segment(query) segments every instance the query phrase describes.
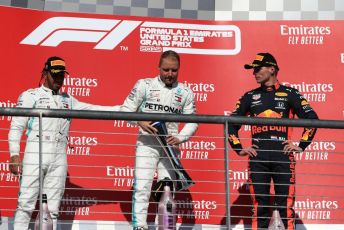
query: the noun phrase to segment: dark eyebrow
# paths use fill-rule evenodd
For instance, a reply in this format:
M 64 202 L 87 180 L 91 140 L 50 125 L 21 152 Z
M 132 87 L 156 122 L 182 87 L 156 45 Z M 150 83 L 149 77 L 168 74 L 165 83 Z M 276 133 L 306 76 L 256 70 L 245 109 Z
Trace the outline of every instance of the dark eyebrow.
M 173 72 L 177 72 L 178 70 L 179 69 L 166 68 L 162 68 L 162 70 L 167 72 L 171 70 Z

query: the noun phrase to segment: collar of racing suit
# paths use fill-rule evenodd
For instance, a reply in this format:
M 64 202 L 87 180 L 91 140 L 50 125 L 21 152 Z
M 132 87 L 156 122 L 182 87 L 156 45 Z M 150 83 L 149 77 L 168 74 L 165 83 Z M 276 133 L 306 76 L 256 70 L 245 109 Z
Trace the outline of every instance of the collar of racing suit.
M 262 85 L 261 88 L 263 91 L 269 92 L 278 90 L 278 89 L 280 86 L 280 84 L 278 80 L 274 85 L 270 86 L 268 86 Z
M 161 80 L 160 76 L 157 77 L 158 79 L 159 84 L 163 87 L 172 88 L 173 88 L 177 87 L 178 83 L 178 81 L 177 81 L 171 85 L 173 86 L 171 87 L 167 87 L 165 83 Z
M 60 94 L 59 90 L 57 94 L 54 94 L 56 93 L 52 90 L 42 85 L 41 84 L 41 89 L 46 92 L 51 92 L 52 95 L 58 95 Z

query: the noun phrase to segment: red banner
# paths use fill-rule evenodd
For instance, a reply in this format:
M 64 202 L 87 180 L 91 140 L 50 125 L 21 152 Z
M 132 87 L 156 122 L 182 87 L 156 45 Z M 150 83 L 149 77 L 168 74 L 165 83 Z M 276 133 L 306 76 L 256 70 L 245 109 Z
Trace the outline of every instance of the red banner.
M 158 62 L 161 51 L 172 49 L 181 54 L 181 68 L 178 79 L 194 91 L 198 113 L 222 115 L 231 113 L 239 97 L 245 92 L 257 86 L 251 72 L 244 69 L 242 65 L 252 61 L 258 52 L 270 52 L 275 56 L 281 69 L 278 76 L 280 83 L 296 88 L 307 98 L 321 119 L 343 119 L 344 103 L 340 89 L 344 82 L 341 77 L 344 64 L 344 49 L 342 43 L 344 39 L 343 21 L 257 21 L 253 22 L 201 21 L 89 14 L 46 12 L 6 7 L 0 7 L 1 31 L 1 47 L 2 79 L 0 101 L 2 107 L 15 107 L 19 94 L 29 88 L 37 87 L 45 60 L 50 56 L 59 56 L 65 59 L 70 74 L 65 80 L 62 90 L 85 102 L 106 105 L 120 105 L 138 79 L 158 75 Z M 88 121 L 75 119 L 72 126 L 71 146 L 68 150 L 69 163 L 67 187 L 61 209 L 64 213 L 61 219 L 90 220 L 131 221 L 131 202 L 135 145 L 137 128 L 123 121 Z M 343 196 L 338 196 L 344 191 L 339 185 L 343 184 L 341 157 L 344 147 L 340 144 L 344 137 L 343 132 L 336 130 L 320 129 L 317 134 L 314 142 L 302 153 L 297 156 L 297 195 L 295 207 L 301 224 L 343 224 Z M 181 161 L 196 183 L 189 192 L 176 195 L 180 223 L 223 225 L 225 216 L 223 129 L 221 125 L 201 125 L 195 137 L 182 145 Z M 245 185 L 247 178 L 247 161 L 230 150 L 231 210 L 234 224 L 247 223 L 245 217 L 250 217 L 250 200 Z M 1 116 L 0 121 L 1 132 L 0 153 L 0 197 L 11 198 L 0 201 L 1 216 L 13 216 L 17 200 L 18 178 L 10 174 L 8 166 L 9 158 L 7 140 L 10 117 Z M 240 136 L 249 138 L 249 127 L 243 125 Z M 292 139 L 298 141 L 302 130 L 296 128 Z M 150 215 L 150 221 L 154 221 L 154 215 Z M 155 212 L 153 207 L 150 212 Z

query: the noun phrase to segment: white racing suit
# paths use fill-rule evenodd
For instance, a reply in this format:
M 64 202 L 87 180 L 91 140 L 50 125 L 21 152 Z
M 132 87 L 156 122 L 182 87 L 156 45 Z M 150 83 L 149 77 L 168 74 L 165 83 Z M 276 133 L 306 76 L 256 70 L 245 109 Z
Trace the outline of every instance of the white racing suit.
M 17 210 L 15 216 L 14 230 L 27 230 L 28 228 L 32 212 L 34 209 L 39 193 L 39 117 L 19 117 L 13 116 L 9 133 L 9 148 L 11 156 L 19 155 L 21 137 L 25 128 L 27 138 L 24 156 L 22 163 L 23 164 Z M 67 169 L 67 157 L 66 150 L 71 119 L 63 118 L 43 118 L 42 127 L 42 154 L 43 184 L 43 193 L 47 194 L 48 205 L 54 224 L 54 229 L 56 229 L 57 219 L 60 203 L 64 192 Z M 17 108 L 67 109 L 84 110 L 118 111 L 120 107 L 114 106 L 99 106 L 81 102 L 66 93 L 56 95 L 48 88 L 41 86 L 41 87 L 25 91 L 20 96 L 17 103 Z
M 173 180 L 177 179 L 169 160 L 163 151 L 155 137 L 151 136 L 140 128 L 139 135 L 136 146 L 135 170 L 132 218 L 133 227 L 142 227 L 148 230 L 147 219 L 147 214 L 152 184 L 154 177 L 155 171 L 157 168 L 158 180 L 159 181 L 167 177 Z M 166 87 L 159 76 L 154 78 L 141 79 L 136 84 L 122 106 L 120 111 L 139 112 L 160 113 L 193 114 L 196 112 L 193 91 L 183 84 L 179 83 L 175 83 L 172 87 Z M 178 134 L 178 123 L 174 122 L 167 122 L 166 124 L 169 134 L 178 138 L 183 142 L 188 140 L 197 130 L 198 124 L 194 123 L 186 123 L 181 131 Z

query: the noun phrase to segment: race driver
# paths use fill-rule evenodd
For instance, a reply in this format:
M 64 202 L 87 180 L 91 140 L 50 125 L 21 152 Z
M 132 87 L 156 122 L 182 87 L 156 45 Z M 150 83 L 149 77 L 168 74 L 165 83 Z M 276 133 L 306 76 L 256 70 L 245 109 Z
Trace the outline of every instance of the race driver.
M 305 128 L 298 146 L 293 143 L 290 139 L 290 128 L 283 126 L 267 126 L 255 125 L 251 126 L 252 141 L 252 145 L 248 147 L 243 147 L 238 136 L 238 131 L 241 125 L 229 125 L 229 141 L 232 148 L 236 151 L 239 156 L 249 156 L 249 174 L 250 190 L 253 203 L 253 208 L 252 229 L 267 229 L 269 224 L 270 218 L 269 212 L 270 206 L 270 181 L 273 180 L 275 193 L 274 203 L 279 211 L 282 220 L 286 229 L 294 229 L 294 212 L 293 208 L 295 197 L 295 163 L 294 154 L 302 152 L 311 142 L 317 129 L 311 128 Z M 253 69 L 253 74 L 260 87 L 252 90 L 245 93 L 236 104 L 236 108 L 231 116 L 246 116 L 270 118 L 293 118 L 295 114 L 300 118 L 309 119 L 317 119 L 318 117 L 308 102 L 296 89 L 281 85 L 277 78 L 279 70 L 276 60 L 270 53 L 258 53 L 252 63 L 244 65 L 244 69 Z
M 17 175 L 21 175 L 21 179 L 17 210 L 15 214 L 14 227 L 15 230 L 28 230 L 31 214 L 35 207 L 39 192 L 39 119 L 36 117 L 19 117 L 13 116 L 8 137 L 9 142 L 10 160 L 10 169 L 13 174 Z M 67 158 L 66 149 L 68 142 L 68 138 L 71 119 L 67 118 L 43 118 L 42 123 L 42 172 L 44 176 L 43 183 L 43 193 L 47 195 L 48 205 L 53 221 L 53 226 L 56 230 L 60 202 L 64 192 L 67 169 Z M 27 90 L 20 95 L 17 104 L 17 108 L 59 109 L 119 111 L 119 106 L 99 106 L 81 102 L 67 93 L 62 93 L 59 91 L 63 84 L 65 76 L 69 73 L 66 70 L 65 62 L 62 58 L 54 56 L 47 59 L 42 70 L 42 78 L 43 84 L 37 88 Z M 26 144 L 22 164 L 20 161 L 20 145 L 22 134 L 26 128 Z
M 178 74 L 180 66 L 180 56 L 175 52 L 170 50 L 162 53 L 160 57 L 159 67 L 160 75 L 156 77 L 143 79 L 138 80 L 134 87 L 122 106 L 120 111 L 135 112 L 163 113 L 184 114 L 194 114 L 196 111 L 193 91 L 185 85 L 178 82 Z M 152 122 L 148 121 L 139 121 L 137 123 L 140 128 L 139 135 L 136 145 L 135 172 L 133 203 L 133 211 L 132 222 L 134 230 L 148 229 L 147 218 L 147 213 L 152 184 L 155 172 L 157 169 L 158 177 L 158 181 L 168 178 L 174 181 L 176 177 L 169 160 L 163 152 L 157 140 L 150 134 L 156 134 L 157 130 L 152 126 Z M 181 143 L 187 141 L 197 130 L 198 124 L 194 123 L 186 123 L 179 133 L 178 130 L 178 123 L 173 122 L 166 123 L 169 134 L 167 141 L 168 144 L 176 147 Z

